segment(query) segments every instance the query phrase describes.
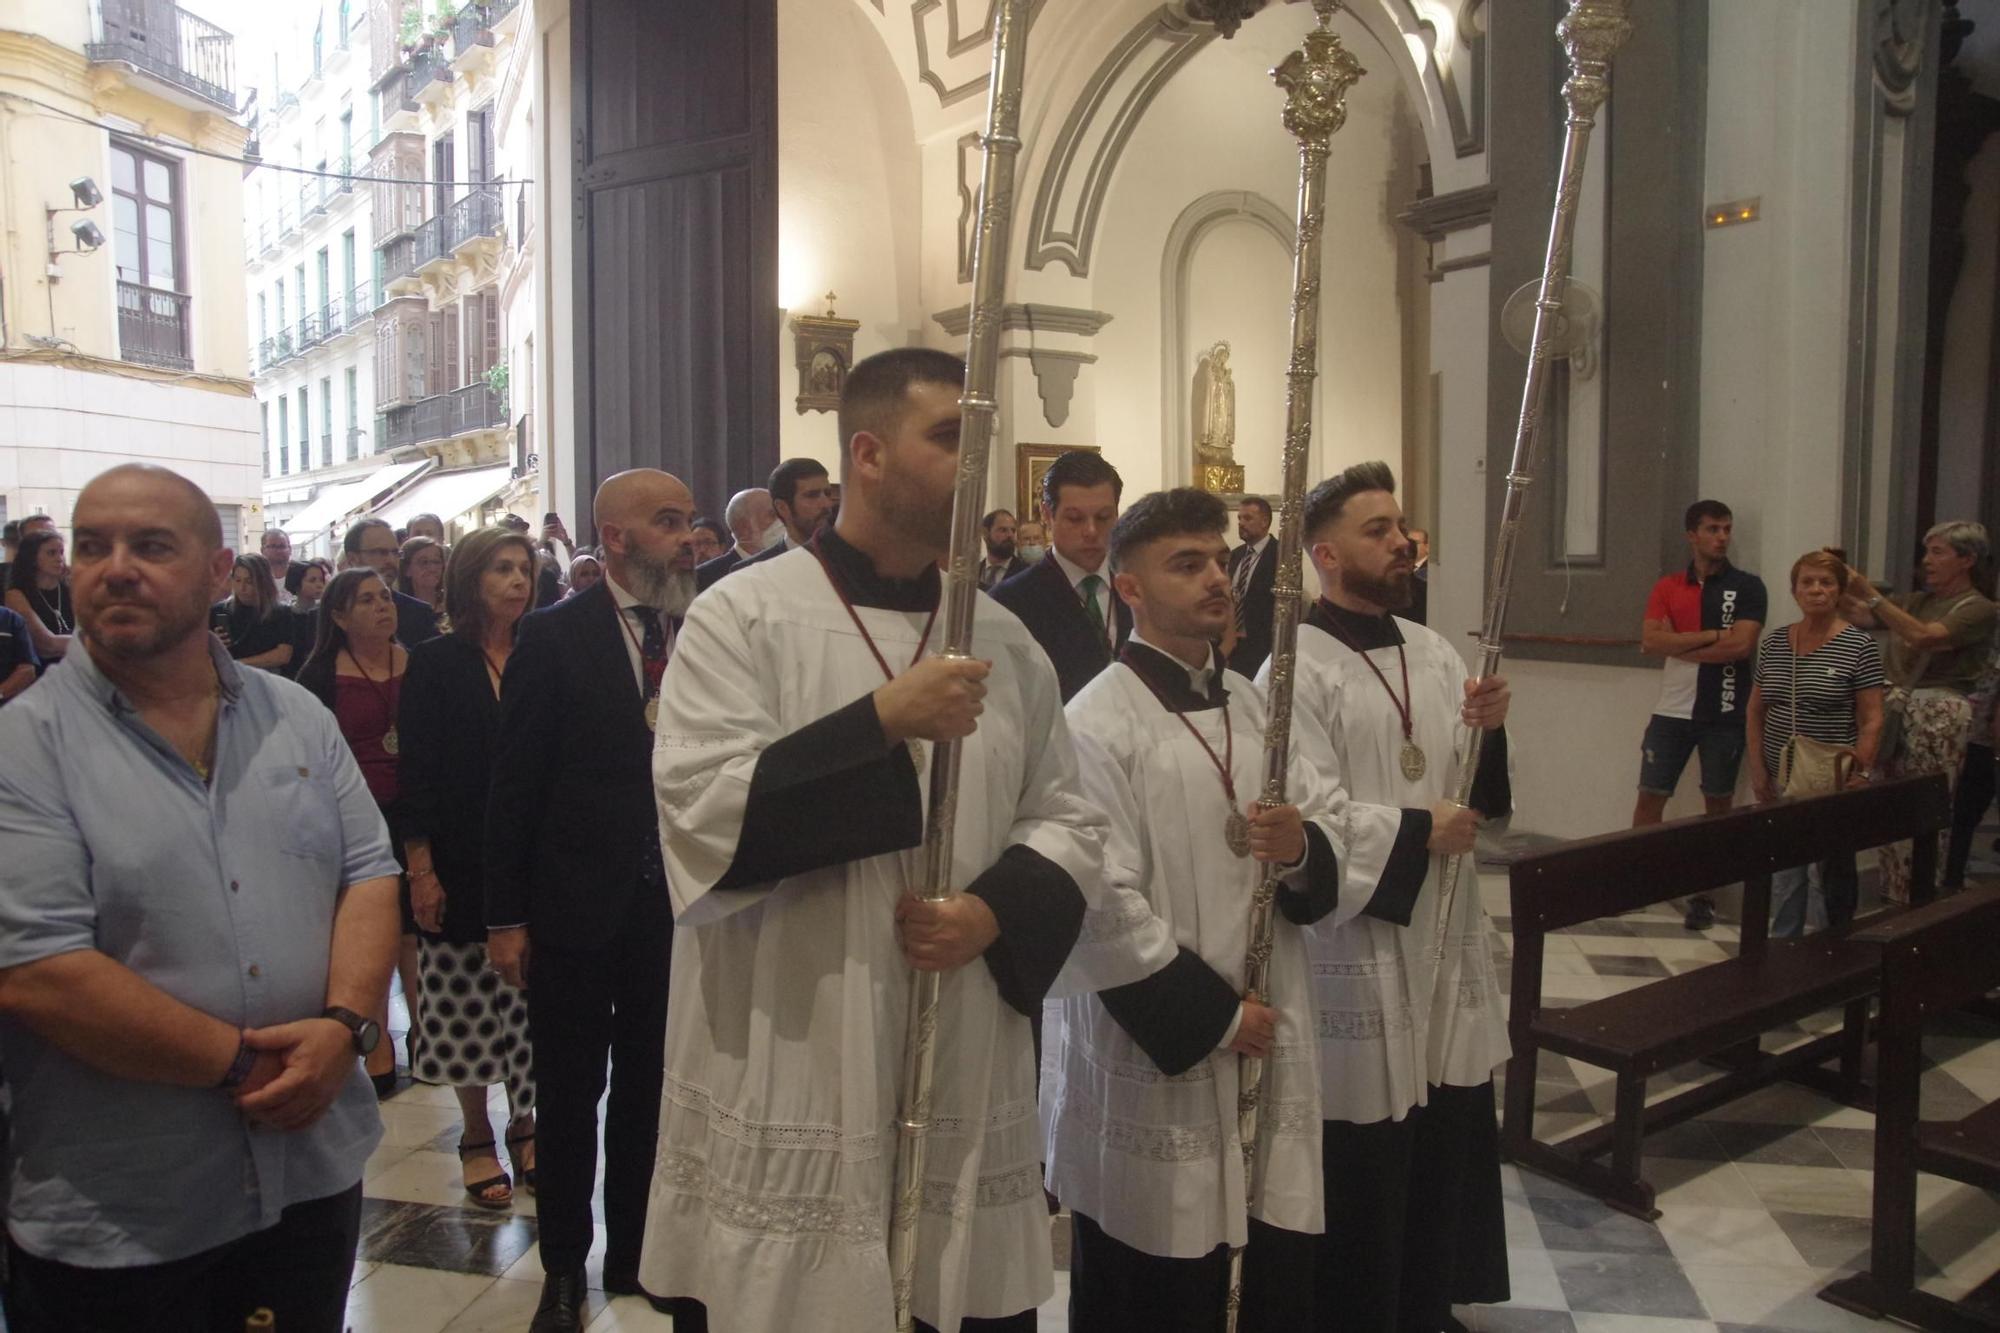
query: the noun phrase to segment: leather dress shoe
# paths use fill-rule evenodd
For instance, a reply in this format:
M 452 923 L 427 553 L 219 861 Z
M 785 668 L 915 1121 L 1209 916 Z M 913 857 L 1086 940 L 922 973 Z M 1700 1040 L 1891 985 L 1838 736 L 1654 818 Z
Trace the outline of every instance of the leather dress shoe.
M 603 1289 L 608 1296 L 636 1295 L 645 1299 L 656 1312 L 671 1314 L 676 1312 L 676 1302 L 666 1297 L 657 1296 L 646 1290 L 639 1281 L 636 1264 L 630 1268 L 605 1268 Z
M 547 1275 L 540 1301 L 529 1328 L 529 1333 L 581 1333 L 588 1292 L 584 1270 L 580 1267 L 572 1271 Z

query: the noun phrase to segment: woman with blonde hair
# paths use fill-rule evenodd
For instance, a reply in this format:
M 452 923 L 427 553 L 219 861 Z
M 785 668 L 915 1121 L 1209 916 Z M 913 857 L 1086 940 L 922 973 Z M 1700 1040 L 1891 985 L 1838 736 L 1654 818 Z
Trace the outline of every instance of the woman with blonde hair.
M 261 554 L 247 553 L 236 556 L 231 575 L 231 595 L 211 608 L 211 625 L 228 646 L 231 657 L 244 665 L 284 673 L 294 663 L 295 635 L 291 608 L 282 605 L 268 561 Z
M 1884 596 L 1856 575 L 1848 584 L 1841 612 L 1858 625 L 1887 631 L 1888 731 L 1880 766 L 1889 778 L 1941 773 L 1954 783 L 1963 763 L 1973 715 L 1971 697 L 1982 676 L 1996 621 L 1991 543 L 1985 526 L 1975 522 L 1951 521 L 1935 524 L 1925 535 L 1921 590 Z M 1881 849 L 1882 895 L 1892 903 L 1910 900 L 1910 843 L 1904 841 Z
M 1883 683 L 1879 649 L 1872 639 L 1838 614 L 1848 571 L 1837 553 L 1821 550 L 1802 555 L 1791 568 L 1791 592 L 1804 618 L 1766 634 L 1760 646 L 1746 716 L 1746 743 L 1753 793 L 1760 803 L 1782 796 L 1786 749 L 1798 750 L 1793 738 L 1837 747 L 1851 757 L 1851 782 L 1867 782 L 1873 768 L 1882 720 Z M 1858 903 L 1858 870 L 1852 854 L 1813 864 L 1781 869 L 1773 875 L 1774 936 L 1795 938 L 1809 926 L 1838 928 L 1852 919 Z
M 413 913 L 419 933 L 419 999 L 412 1017 L 414 1078 L 456 1088 L 465 1124 L 459 1145 L 467 1195 L 477 1206 L 504 1210 L 512 1201 L 514 1184 L 503 1170 L 486 1110 L 488 1086 L 504 1082 L 510 1107 L 506 1139 L 517 1174 L 532 1193 L 535 1092 L 524 993 L 505 983 L 487 963 L 483 881 L 484 824 L 502 677 L 520 619 L 532 599 L 537 554 L 526 536 L 491 526 L 476 531 L 456 543 L 445 565 L 443 589 L 451 631 L 413 647 L 399 697 L 399 789 Z

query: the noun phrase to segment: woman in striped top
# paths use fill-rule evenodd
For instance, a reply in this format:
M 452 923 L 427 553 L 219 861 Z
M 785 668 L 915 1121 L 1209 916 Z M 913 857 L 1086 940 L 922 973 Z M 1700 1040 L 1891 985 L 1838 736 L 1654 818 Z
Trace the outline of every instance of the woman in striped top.
M 1872 766 L 1882 723 L 1883 677 L 1879 648 L 1869 636 L 1839 616 L 1839 603 L 1847 572 L 1843 561 L 1828 551 L 1804 554 L 1792 567 L 1790 588 L 1804 618 L 1765 636 L 1760 648 L 1747 715 L 1747 748 L 1759 761 L 1751 765 L 1752 790 L 1759 803 L 1777 799 L 1780 757 L 1793 734 L 1851 749 L 1856 753 L 1856 781 L 1866 781 Z M 1773 875 L 1774 936 L 1797 937 L 1807 925 L 1839 927 L 1853 918 L 1858 899 L 1858 874 L 1854 856 L 1847 855 L 1809 866 L 1787 868 Z

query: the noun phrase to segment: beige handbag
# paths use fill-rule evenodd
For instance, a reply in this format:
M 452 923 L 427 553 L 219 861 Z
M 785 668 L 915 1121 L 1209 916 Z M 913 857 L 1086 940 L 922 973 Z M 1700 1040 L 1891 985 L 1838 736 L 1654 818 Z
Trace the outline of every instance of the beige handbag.
M 1842 790 L 1846 787 L 1854 769 L 1857 757 L 1852 748 L 1834 745 L 1803 736 L 1798 731 L 1800 704 L 1798 688 L 1798 653 L 1787 638 L 1787 647 L 1791 657 L 1791 700 L 1793 732 L 1781 749 L 1776 777 L 1780 793 L 1786 797 L 1825 795 Z

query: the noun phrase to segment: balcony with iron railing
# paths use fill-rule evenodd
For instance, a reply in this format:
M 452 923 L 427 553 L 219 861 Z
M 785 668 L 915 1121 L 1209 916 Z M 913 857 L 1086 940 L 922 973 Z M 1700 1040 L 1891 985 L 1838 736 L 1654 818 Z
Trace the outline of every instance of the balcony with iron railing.
M 330 341 L 357 332 L 372 319 L 374 307 L 371 284 L 361 284 L 344 296 L 336 295 L 321 311 L 319 316 L 323 341 Z
M 480 0 L 474 0 L 461 8 L 452 21 L 452 68 L 465 69 L 477 63 L 468 58 L 479 52 L 489 53 L 494 43 L 494 36 L 491 30 L 491 7 Z
M 116 284 L 121 359 L 132 362 L 176 370 L 192 370 L 188 295 L 121 281 Z
M 166 0 L 98 0 L 98 30 L 84 52 L 91 63 L 124 64 L 162 84 L 178 98 L 190 98 L 233 115 L 237 108 L 233 77 L 233 38 L 230 33 Z
M 303 315 L 296 327 L 294 342 L 298 352 L 302 354 L 318 346 L 326 337 L 322 316 L 318 313 Z
M 498 236 L 503 224 L 505 207 L 498 187 L 480 187 L 457 200 L 445 211 L 431 217 L 417 230 L 414 266 L 419 273 L 430 264 L 451 258 L 473 241 Z
M 485 430 L 505 429 L 506 419 L 505 407 L 487 384 L 480 382 L 394 408 L 378 416 L 377 446 L 379 451 L 457 438 Z

